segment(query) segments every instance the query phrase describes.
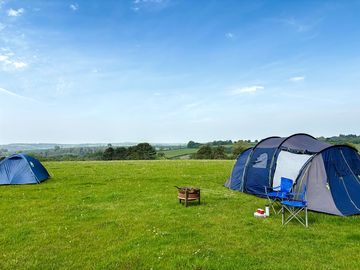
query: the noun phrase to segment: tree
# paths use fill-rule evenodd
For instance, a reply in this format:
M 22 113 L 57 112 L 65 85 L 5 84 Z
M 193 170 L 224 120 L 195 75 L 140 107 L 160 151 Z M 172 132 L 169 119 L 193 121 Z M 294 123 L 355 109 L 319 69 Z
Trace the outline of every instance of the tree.
M 228 145 L 229 145 L 233 144 L 232 140 L 217 140 L 219 141 L 214 141 L 210 144 L 213 146 Z
M 198 148 L 202 145 L 201 144 L 193 141 L 189 141 L 187 145 L 187 148 Z
M 103 154 L 103 159 L 106 160 L 112 160 L 114 157 L 114 148 L 110 147 L 109 147 L 107 148 L 106 148 Z
M 7 155 L 5 154 L 9 151 L 8 150 L 3 148 L 1 149 L 0 150 L 0 156 L 3 155 Z
M 138 159 L 137 151 L 136 150 L 136 146 L 131 146 L 127 148 L 127 152 L 126 159 L 129 160 L 134 160 Z
M 251 147 L 251 146 L 248 142 L 239 140 L 233 147 L 233 158 L 235 158 L 241 153 L 247 149 Z
M 114 159 L 119 160 L 125 160 L 127 158 L 128 150 L 124 147 L 116 147 L 114 150 Z
M 156 151 L 154 147 L 153 147 L 148 143 L 141 143 L 137 145 L 136 144 L 135 150 L 137 158 L 135 159 L 146 160 L 151 160 L 156 159 Z
M 213 154 L 212 149 L 210 145 L 206 144 L 206 145 L 201 146 L 199 150 L 197 152 L 195 156 L 198 159 L 212 159 Z
M 213 159 L 226 159 L 225 148 L 224 146 L 219 146 L 215 148 L 214 147 L 213 154 Z

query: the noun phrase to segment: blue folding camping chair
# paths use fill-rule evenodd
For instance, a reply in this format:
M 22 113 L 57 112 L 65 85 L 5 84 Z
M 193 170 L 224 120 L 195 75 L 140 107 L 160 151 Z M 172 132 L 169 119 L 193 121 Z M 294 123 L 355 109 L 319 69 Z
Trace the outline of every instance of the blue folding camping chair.
M 265 187 L 265 193 L 269 201 L 270 206 L 271 206 L 274 211 L 275 214 L 279 214 L 281 211 L 281 209 L 277 212 L 275 208 L 275 205 L 279 205 L 281 208 L 281 201 L 288 199 L 288 195 L 291 191 L 294 181 L 288 178 L 282 177 L 281 178 L 280 186 L 272 187 L 273 188 L 267 187 Z
M 295 218 L 297 220 L 303 225 L 308 228 L 308 216 L 306 196 L 306 184 L 303 191 L 301 192 L 295 193 L 291 193 L 288 195 L 292 198 L 290 199 L 281 201 L 282 207 L 282 224 L 284 225 L 288 224 L 291 220 Z M 290 214 L 285 220 L 285 210 L 287 210 Z M 301 217 L 300 214 L 303 210 L 305 213 L 305 218 Z

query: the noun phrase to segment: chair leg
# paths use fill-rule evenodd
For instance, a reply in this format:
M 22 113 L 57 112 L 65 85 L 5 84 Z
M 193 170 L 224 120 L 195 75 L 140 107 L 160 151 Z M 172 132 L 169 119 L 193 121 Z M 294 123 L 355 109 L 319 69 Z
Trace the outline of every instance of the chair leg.
M 269 202 L 269 204 L 273 210 L 274 212 L 274 214 L 279 214 L 281 211 L 281 209 L 277 211 L 275 207 L 275 205 L 278 205 L 279 204 L 277 200 L 276 199 L 272 199 L 269 197 L 267 197 Z
M 305 222 L 303 218 L 300 215 L 300 213 L 305 209 L 303 208 L 297 209 L 293 208 L 291 212 L 291 215 L 289 216 L 287 221 L 286 224 L 292 220 L 293 219 L 295 219 L 304 226 L 305 226 Z
M 279 207 L 281 208 L 277 211 L 275 211 L 275 214 L 280 214 L 282 211 L 282 207 L 281 200 L 277 200 L 279 199 L 275 200 L 274 199 L 274 204 Z
M 308 210 L 306 205 L 305 210 L 305 219 L 306 227 L 308 227 Z
M 305 211 L 305 207 L 301 208 L 288 207 L 284 206 L 283 206 L 282 210 L 283 212 L 283 225 L 287 225 L 292 219 L 295 219 L 304 226 L 307 227 L 307 208 Z M 304 209 L 305 215 L 305 221 L 300 215 L 300 214 Z M 289 216 L 285 219 L 285 210 L 287 210 L 289 212 Z
M 284 225 L 284 217 L 285 213 L 283 204 L 281 209 L 282 215 L 282 225 Z
M 275 214 L 279 214 L 281 211 L 281 209 L 277 211 L 275 207 L 276 205 L 277 207 L 278 203 L 276 199 L 269 199 L 270 204 L 272 209 L 273 209 L 274 213 Z

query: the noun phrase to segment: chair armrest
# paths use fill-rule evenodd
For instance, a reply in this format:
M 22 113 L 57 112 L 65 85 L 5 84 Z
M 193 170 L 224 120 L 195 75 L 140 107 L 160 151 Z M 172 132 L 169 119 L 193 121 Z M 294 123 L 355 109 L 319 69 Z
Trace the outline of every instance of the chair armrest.
M 269 191 L 273 191 L 275 189 L 280 188 L 280 186 L 272 187 L 264 186 L 265 190 L 265 194 L 266 193 Z
M 303 192 L 290 192 L 288 193 L 287 194 L 288 198 L 289 196 L 289 200 L 296 200 L 294 199 L 297 195 L 301 196 Z M 301 199 L 299 200 L 298 198 L 296 201 L 304 201 Z
M 270 187 L 266 187 L 266 186 L 264 187 L 270 190 L 272 190 L 280 188 L 281 186 Z

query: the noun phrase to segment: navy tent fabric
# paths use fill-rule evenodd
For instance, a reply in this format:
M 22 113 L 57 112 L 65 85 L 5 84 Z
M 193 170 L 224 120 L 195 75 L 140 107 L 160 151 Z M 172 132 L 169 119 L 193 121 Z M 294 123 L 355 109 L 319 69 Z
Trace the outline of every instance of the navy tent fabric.
M 6 158 L 0 162 L 0 185 L 17 184 L 28 184 L 39 183 L 49 178 L 49 174 L 42 164 L 36 159 L 32 157 L 22 154 L 17 154 Z
M 317 153 L 331 146 L 330 144 L 320 141 L 313 137 L 307 134 L 296 134 L 289 137 L 281 144 L 281 148 L 288 149 L 291 151 L 294 151 L 306 153 Z
M 242 192 L 243 185 L 242 176 L 244 172 L 246 162 L 249 155 L 252 151 L 251 147 L 250 149 L 245 150 L 241 155 L 239 155 L 232 171 L 232 173 L 230 177 L 226 183 L 225 182 L 225 186 L 231 189 L 237 190 L 241 190 Z
M 294 180 L 295 184 L 292 190 L 301 192 L 305 185 L 312 188 L 308 193 L 309 210 L 318 211 L 336 215 L 349 215 L 360 214 L 360 157 L 356 149 L 346 145 L 340 146 L 335 146 L 318 140 L 310 135 L 302 133 L 283 138 L 279 137 L 270 137 L 260 141 L 257 145 L 252 148 L 247 150 L 240 154 L 235 164 L 230 177 L 226 182 L 225 186 L 231 189 L 237 190 L 261 197 L 265 197 L 265 187 L 275 187 L 279 181 L 280 177 L 289 177 Z
M 246 169 L 245 179 L 244 180 L 246 184 L 244 187 L 244 191 L 248 193 L 257 195 L 261 196 L 265 196 L 265 191 L 264 187 L 269 185 L 269 177 L 270 169 L 272 158 L 275 152 L 275 148 L 256 148 L 253 152 L 249 161 L 248 165 Z
M 359 176 L 353 171 L 349 161 L 354 157 L 355 151 L 348 147 L 329 148 L 321 154 L 323 158 L 334 202 L 340 212 L 344 215 L 349 215 L 358 214 L 360 210 L 360 187 L 359 189 L 360 181 Z M 360 166 L 359 160 L 355 166 Z

